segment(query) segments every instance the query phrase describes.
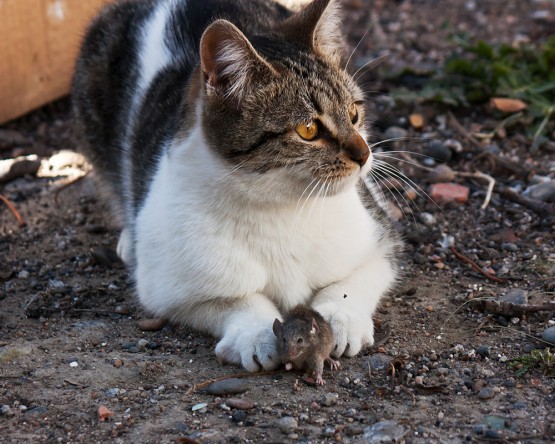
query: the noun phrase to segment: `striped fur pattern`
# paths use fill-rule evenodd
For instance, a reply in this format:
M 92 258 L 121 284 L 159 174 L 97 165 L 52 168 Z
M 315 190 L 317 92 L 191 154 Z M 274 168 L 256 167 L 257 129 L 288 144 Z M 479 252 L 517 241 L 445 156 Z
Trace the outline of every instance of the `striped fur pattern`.
M 372 317 L 380 298 L 395 283 L 400 244 L 373 196 L 358 189 L 373 163 L 366 141 L 362 92 L 343 67 L 338 3 L 333 0 L 314 0 L 296 12 L 271 0 L 125 0 L 107 7 L 92 23 L 83 42 L 74 77 L 72 95 L 76 143 L 94 165 L 101 189 L 108 195 L 123 228 L 117 250 L 133 273 L 139 300 L 150 312 L 219 337 L 216 353 L 221 361 L 241 365 L 251 371 L 274 368 L 279 362 L 272 326 L 274 319 L 297 304 L 309 304 L 331 323 L 334 334 L 334 356 L 351 356 L 373 341 Z M 319 132 L 308 140 L 299 129 L 314 124 Z

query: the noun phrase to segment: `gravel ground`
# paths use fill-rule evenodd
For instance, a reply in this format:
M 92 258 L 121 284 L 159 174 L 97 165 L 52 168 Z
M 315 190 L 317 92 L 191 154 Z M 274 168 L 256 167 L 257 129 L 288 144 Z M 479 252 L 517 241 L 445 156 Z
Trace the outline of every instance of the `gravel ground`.
M 369 103 L 374 123 L 373 140 L 408 137 L 374 150 L 406 173 L 413 183 L 389 177 L 382 185 L 407 244 L 403 278 L 396 289 L 384 299 L 376 315 L 379 344 L 351 359 L 342 359 L 342 370 L 324 373 L 327 385 L 316 388 L 299 374 L 285 371 L 222 381 L 223 387 L 205 385 L 213 379 L 240 374 L 237 368 L 219 366 L 214 354 L 215 340 L 175 325 L 144 332 L 139 321 L 149 318 L 136 303 L 128 274 L 114 254 L 118 233 L 105 203 L 97 198 L 91 174 L 62 189 L 88 170 L 82 158 L 71 151 L 67 100 L 53 104 L 0 128 L 0 159 L 37 155 L 31 174 L 0 183 L 0 193 L 15 205 L 27 225 L 21 228 L 8 208 L 0 203 L 0 434 L 3 442 L 313 442 L 520 442 L 541 443 L 555 439 L 555 364 L 540 366 L 515 366 L 515 359 L 541 353 L 547 360 L 549 341 L 555 345 L 554 293 L 555 283 L 554 203 L 555 199 L 555 155 L 549 142 L 532 156 L 520 126 L 479 145 L 469 142 L 468 133 L 497 123 L 485 107 L 450 111 L 438 105 L 397 105 L 387 93 L 395 86 L 377 74 L 409 66 L 430 69 L 439 66 L 456 47 L 451 36 L 459 32 L 494 42 L 543 41 L 555 27 L 554 1 L 442 1 L 440 14 L 437 1 L 351 0 L 347 2 L 349 42 L 354 47 L 365 34 L 351 61 L 355 69 L 378 57 L 389 54 L 380 67 L 363 74 L 370 90 Z M 487 173 L 497 181 L 489 206 L 482 210 L 487 182 L 451 172 Z M 456 183 L 463 196 L 452 202 L 452 191 L 433 184 L 439 180 Z M 424 117 L 422 129 L 408 123 L 411 113 Z M 537 207 L 523 206 L 502 189 L 531 201 Z M 392 148 L 417 154 L 398 154 L 399 162 L 386 157 Z M 441 202 L 437 206 L 426 194 Z

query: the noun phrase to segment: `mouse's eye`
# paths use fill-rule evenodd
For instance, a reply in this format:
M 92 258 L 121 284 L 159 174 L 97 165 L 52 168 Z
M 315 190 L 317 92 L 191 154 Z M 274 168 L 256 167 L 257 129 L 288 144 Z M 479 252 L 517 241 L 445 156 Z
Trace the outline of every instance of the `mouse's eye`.
M 297 343 L 302 343 L 303 341 L 303 339 L 302 338 L 298 338 Z
M 283 338 L 283 343 L 286 343 L 287 342 L 286 338 Z

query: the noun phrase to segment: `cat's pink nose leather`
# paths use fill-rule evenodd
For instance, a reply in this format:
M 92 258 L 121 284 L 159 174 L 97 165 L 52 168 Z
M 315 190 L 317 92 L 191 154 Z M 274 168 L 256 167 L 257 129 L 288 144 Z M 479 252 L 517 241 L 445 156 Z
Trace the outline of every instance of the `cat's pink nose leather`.
M 369 158 L 370 152 L 368 145 L 362 137 L 356 132 L 350 139 L 344 148 L 344 150 L 351 160 L 359 164 L 360 168 L 364 165 Z

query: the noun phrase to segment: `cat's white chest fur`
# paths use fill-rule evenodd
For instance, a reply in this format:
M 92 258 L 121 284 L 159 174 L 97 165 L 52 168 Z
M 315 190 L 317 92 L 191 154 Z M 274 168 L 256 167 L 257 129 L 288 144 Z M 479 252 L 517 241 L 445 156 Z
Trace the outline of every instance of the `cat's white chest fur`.
M 243 185 L 234 183 L 234 174 L 217 159 L 206 145 L 199 129 L 195 129 L 185 141 L 172 146 L 160 161 L 160 165 L 136 224 L 138 293 L 141 301 L 147 308 L 163 316 L 171 316 L 189 309 L 192 303 L 228 296 L 234 298 L 255 293 L 265 294 L 282 311 L 300 303 L 307 303 L 316 291 L 348 276 L 351 272 L 370 258 L 376 246 L 373 233 L 375 224 L 361 203 L 354 187 L 334 197 L 314 198 L 319 192 L 324 193 L 325 185 L 312 184 L 299 201 L 270 206 L 254 204 L 243 198 L 246 190 L 237 190 Z M 262 186 L 258 190 L 255 181 L 246 193 L 273 193 L 273 189 Z

